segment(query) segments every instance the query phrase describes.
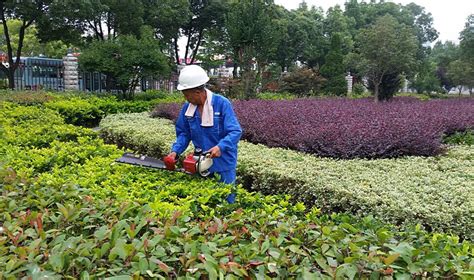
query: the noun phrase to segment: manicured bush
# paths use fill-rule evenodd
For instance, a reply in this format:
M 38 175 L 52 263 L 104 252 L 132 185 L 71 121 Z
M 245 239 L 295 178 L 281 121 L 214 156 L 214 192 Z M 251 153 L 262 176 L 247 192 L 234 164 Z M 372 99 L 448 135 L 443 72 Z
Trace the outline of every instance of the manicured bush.
M 38 121 L 43 121 L 45 125 L 49 125 L 49 129 L 35 135 L 31 134 L 19 135 L 23 141 L 18 142 L 15 137 L 9 137 L 5 134 L 0 134 L 0 161 L 5 167 L 12 168 L 18 176 L 24 180 L 34 179 L 33 184 L 42 186 L 46 188 L 52 187 L 59 188 L 65 184 L 74 184 L 90 190 L 97 198 L 112 198 L 120 202 L 131 200 L 149 204 L 159 215 L 168 216 L 174 211 L 193 211 L 203 213 L 213 210 L 217 204 L 222 203 L 231 190 L 230 186 L 224 186 L 212 179 L 206 180 L 183 174 L 152 170 L 114 163 L 114 160 L 122 155 L 123 151 L 118 150 L 115 145 L 105 145 L 95 132 L 84 128 L 61 124 L 62 120 L 56 113 L 56 118 L 51 118 L 52 110 L 33 107 L 24 107 L 15 105 L 8 108 L 4 106 L 2 122 L 2 127 L 9 131 L 14 130 L 20 122 L 25 128 L 23 132 L 29 131 L 38 125 Z M 268 196 L 264 198 L 259 195 L 253 195 L 239 188 L 234 190 L 239 193 L 240 206 L 259 208 L 267 205 L 280 205 L 273 209 L 281 209 L 287 207 L 279 202 L 281 198 Z M 58 137 L 54 139 L 48 138 L 49 135 L 63 135 L 63 126 L 69 126 L 77 137 L 71 138 Z M 36 140 L 41 138 L 49 139 L 49 142 Z M 47 123 L 50 118 L 51 124 Z
M 170 94 L 160 91 L 152 91 L 144 93 L 137 94 L 136 100 L 118 100 L 116 96 L 108 93 L 94 94 L 91 93 L 77 92 L 51 93 L 47 92 L 0 92 L 0 101 L 7 101 L 21 105 L 42 106 L 49 108 L 59 113 L 65 119 L 66 123 L 88 127 L 95 127 L 104 116 L 109 114 L 122 113 L 142 112 L 149 111 L 159 103 L 182 102 L 184 99 L 181 93 Z
M 231 205 L 221 202 L 229 192 L 229 186 L 217 185 L 215 181 L 197 179 L 187 175 L 110 163 L 123 152 L 110 145 L 105 145 L 94 134 L 73 139 L 57 139 L 46 145 L 23 146 L 0 135 L 0 142 L 5 141 L 0 154 L 0 279 L 87 278 L 101 279 L 114 276 L 118 279 L 143 278 L 195 278 L 216 279 L 223 276 L 227 279 L 276 277 L 286 279 L 380 278 L 385 277 L 468 278 L 472 272 L 472 243 L 466 241 L 460 242 L 458 237 L 442 234 L 430 234 L 417 227 L 402 229 L 383 224 L 370 217 L 360 219 L 345 215 L 321 215 L 316 207 L 303 216 L 304 207 L 301 203 L 293 205 L 288 202 L 288 198 L 249 193 L 240 188 L 237 203 Z M 13 106 L 0 103 L 2 128 L 9 130 L 18 124 L 34 126 L 52 117 L 51 134 L 63 121 L 46 109 Z M 172 130 L 171 122 L 167 121 L 162 130 Z M 84 128 L 77 128 L 79 136 Z M 158 121 L 149 119 L 151 125 Z
M 5 144 L 12 144 L 21 147 L 48 147 L 53 140 L 66 141 L 70 141 L 82 136 L 83 137 L 96 135 L 96 133 L 86 129 L 75 127 L 73 125 L 65 124 L 60 115 L 56 112 L 48 109 L 44 109 L 36 107 L 26 107 L 13 104 L 2 103 L 0 113 L 0 127 L 2 127 L 2 137 L 0 137 Z
M 39 105 L 49 101 L 53 101 L 56 97 L 52 94 L 45 92 L 22 92 L 8 91 L 0 92 L 0 101 L 7 101 L 23 105 Z
M 241 141 L 239 145 L 238 173 L 240 182 L 249 188 L 268 194 L 282 193 L 289 194 L 297 201 L 302 201 L 309 206 L 315 205 L 326 212 L 334 212 L 346 211 L 362 216 L 371 214 L 385 221 L 397 224 L 414 224 L 419 223 L 432 230 L 452 232 L 473 240 L 474 224 L 472 220 L 474 208 L 471 202 L 474 201 L 474 191 L 472 181 L 473 149 L 468 146 L 450 148 L 446 155 L 434 157 L 404 157 L 396 159 L 362 160 L 338 160 L 318 157 L 278 148 L 270 148 Z M 146 119 L 145 114 L 123 114 L 116 116 L 108 116 L 101 122 L 101 134 L 110 142 L 118 141 L 122 146 L 143 151 L 150 155 L 160 156 L 168 152 L 175 138 L 173 125 L 170 121 L 153 118 Z
M 372 99 L 303 99 L 278 101 L 256 100 L 234 102 L 234 109 L 243 128 L 243 138 L 253 143 L 260 143 L 272 147 L 288 148 L 320 156 L 346 159 L 359 158 L 390 158 L 408 155 L 431 156 L 439 154 L 443 151 L 442 140 L 443 134 L 449 135 L 455 132 L 474 128 L 474 99 L 462 99 L 434 100 L 422 102 L 412 98 L 399 98 L 391 102 L 374 103 Z M 176 119 L 179 113 L 180 105 L 163 104 L 156 107 L 152 114 L 154 116 Z

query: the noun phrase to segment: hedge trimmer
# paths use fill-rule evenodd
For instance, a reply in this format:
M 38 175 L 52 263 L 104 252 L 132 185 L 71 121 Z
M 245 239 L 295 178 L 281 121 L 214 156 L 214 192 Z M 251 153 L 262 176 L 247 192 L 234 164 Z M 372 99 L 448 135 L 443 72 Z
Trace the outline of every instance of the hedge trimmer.
M 120 158 L 116 159 L 116 162 L 151 168 L 161 169 L 173 171 L 182 172 L 192 175 L 196 174 L 203 177 L 206 177 L 210 175 L 209 168 L 212 166 L 213 162 L 212 158 L 210 158 L 210 152 L 204 152 L 200 149 L 195 149 L 194 153 L 189 154 L 183 161 L 183 168 L 176 168 L 176 165 L 179 159 L 171 159 L 166 156 L 163 160 L 143 155 L 136 154 L 127 152 L 123 154 Z

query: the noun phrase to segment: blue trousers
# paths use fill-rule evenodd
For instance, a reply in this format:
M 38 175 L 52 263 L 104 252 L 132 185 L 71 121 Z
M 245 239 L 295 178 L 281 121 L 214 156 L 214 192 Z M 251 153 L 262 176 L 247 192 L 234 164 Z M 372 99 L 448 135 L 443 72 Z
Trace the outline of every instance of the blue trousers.
M 228 170 L 230 171 L 217 172 L 213 174 L 213 175 L 217 173 L 220 177 L 219 181 L 224 183 L 226 184 L 235 185 L 236 177 L 236 170 Z M 235 202 L 237 194 L 235 193 L 230 193 L 226 199 L 226 201 L 230 204 L 236 203 Z
M 216 172 L 216 173 L 220 175 L 220 177 L 219 181 L 225 183 L 225 184 L 229 184 L 234 185 L 236 180 L 236 170 L 228 170 L 230 171 Z

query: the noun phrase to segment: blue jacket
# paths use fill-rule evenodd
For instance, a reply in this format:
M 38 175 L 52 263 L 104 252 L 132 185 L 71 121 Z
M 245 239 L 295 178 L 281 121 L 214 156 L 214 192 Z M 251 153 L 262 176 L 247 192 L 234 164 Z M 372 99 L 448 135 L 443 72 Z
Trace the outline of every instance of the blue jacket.
M 221 156 L 213 159 L 213 164 L 210 169 L 210 172 L 219 172 L 231 170 L 235 170 L 237 163 L 237 145 L 242 133 L 241 127 L 236 117 L 231 104 L 228 99 L 218 94 L 213 94 L 212 99 L 212 105 L 214 113 L 213 127 L 201 127 L 201 118 L 198 110 L 196 110 L 193 117 L 186 117 L 185 113 L 189 105 L 187 101 L 182 108 L 176 124 L 176 134 L 177 138 L 172 147 L 172 151 L 178 154 L 184 153 L 191 140 L 195 148 L 201 148 L 204 152 L 215 146 L 219 146 L 221 152 Z

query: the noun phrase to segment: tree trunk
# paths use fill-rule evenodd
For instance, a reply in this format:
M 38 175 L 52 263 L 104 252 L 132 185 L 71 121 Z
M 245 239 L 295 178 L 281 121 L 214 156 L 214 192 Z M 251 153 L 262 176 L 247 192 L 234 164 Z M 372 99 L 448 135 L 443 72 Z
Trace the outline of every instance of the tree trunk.
M 112 80 L 112 76 L 108 74 L 106 74 L 106 92 L 111 92 Z
M 234 62 L 233 72 L 232 74 L 234 79 L 236 79 L 238 76 L 237 67 L 238 69 L 238 64 L 235 60 Z
M 8 79 L 8 87 L 12 90 L 16 89 L 15 88 L 15 81 L 14 77 L 15 69 L 13 69 L 9 68 L 7 74 L 6 72 Z
M 256 97 L 255 90 L 255 82 L 254 71 L 250 69 L 246 69 L 248 70 L 244 70 L 242 77 L 243 87 L 244 85 L 243 91 L 244 95 L 244 99 L 248 100 L 252 99 Z
M 374 91 L 375 101 L 378 102 L 380 101 L 379 90 L 379 85 L 378 83 L 374 83 Z

